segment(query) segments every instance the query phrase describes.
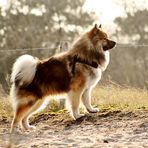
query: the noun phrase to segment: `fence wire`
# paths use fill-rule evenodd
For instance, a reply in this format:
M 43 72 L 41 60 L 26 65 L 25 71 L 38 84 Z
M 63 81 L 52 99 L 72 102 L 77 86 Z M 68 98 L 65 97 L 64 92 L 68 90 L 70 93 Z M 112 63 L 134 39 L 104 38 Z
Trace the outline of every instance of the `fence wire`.
M 34 48 L 29 48 L 15 49 L 0 49 L 0 52 L 11 51 L 24 51 L 39 50 L 46 50 L 57 49 L 61 47 L 32 47 Z M 122 48 L 137 47 L 148 47 L 148 44 L 131 44 L 117 43 L 116 46 L 116 48 Z
M 102 82 L 106 82 L 110 76 L 110 80 L 119 84 L 124 84 L 140 88 L 144 88 L 144 87 L 148 88 L 148 51 L 147 53 L 148 44 L 126 44 L 120 43 L 118 42 L 115 48 L 118 50 L 112 50 L 111 58 L 110 63 L 108 67 L 101 80 Z M 46 58 L 53 55 L 54 54 L 70 49 L 70 46 L 65 50 L 65 47 L 62 46 L 62 50 L 58 50 L 60 47 L 60 45 L 56 47 L 51 46 L 47 47 L 23 48 L 25 49 L 6 49 L 0 50 L 0 86 L 1 84 L 6 91 L 9 85 L 9 84 L 6 76 L 10 76 L 12 66 L 15 61 L 20 55 L 25 54 L 30 54 L 41 59 Z

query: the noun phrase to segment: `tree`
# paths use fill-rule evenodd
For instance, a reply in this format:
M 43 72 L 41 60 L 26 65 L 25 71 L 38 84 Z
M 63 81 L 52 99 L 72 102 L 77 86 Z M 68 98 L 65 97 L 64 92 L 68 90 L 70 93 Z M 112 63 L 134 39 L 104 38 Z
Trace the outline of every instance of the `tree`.
M 148 14 L 148 10 L 144 9 L 146 10 L 138 10 L 132 14 L 129 12 L 127 12 L 127 17 L 120 17 L 116 18 L 114 22 L 116 23 L 118 27 L 116 31 L 121 35 L 119 36 L 124 36 L 124 35 L 128 36 L 129 40 L 129 42 L 132 42 L 142 44 L 146 43 L 147 45 L 148 37 L 148 22 L 146 18 L 147 18 Z
M 40 49 L 32 50 L 23 50 L 18 52 L 17 50 L 13 51 L 2 51 L 5 49 L 18 49 L 29 48 L 48 47 L 51 49 L 56 46 L 57 43 L 64 40 L 72 41 L 79 31 L 84 29 L 88 27 L 89 25 L 93 23 L 94 17 L 93 15 L 83 11 L 83 5 L 86 0 L 36 0 L 38 1 L 32 0 L 14 0 L 10 1 L 8 9 L 0 8 L 0 65 L 1 63 L 0 72 L 0 84 L 2 84 L 3 88 L 6 92 L 9 92 L 8 86 L 9 84 L 9 75 L 11 71 L 12 64 L 19 55 L 24 54 L 31 54 L 38 57 L 46 57 L 50 54 L 55 52 L 55 50 L 49 52 L 46 50 L 38 50 Z
M 9 9 L 5 10 L 0 9 L 0 49 L 12 49 L 21 48 L 38 47 L 42 47 L 51 46 L 62 40 L 66 40 L 71 41 L 77 35 L 79 31 L 87 27 L 94 22 L 94 16 L 83 11 L 83 5 L 85 0 L 43 0 L 33 1 L 35 0 L 24 0 L 22 1 L 16 0 L 9 4 Z

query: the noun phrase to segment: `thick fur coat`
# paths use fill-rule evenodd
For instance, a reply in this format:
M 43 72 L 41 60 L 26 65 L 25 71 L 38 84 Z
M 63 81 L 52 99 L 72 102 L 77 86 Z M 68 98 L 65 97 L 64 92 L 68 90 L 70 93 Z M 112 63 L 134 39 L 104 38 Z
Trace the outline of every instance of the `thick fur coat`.
M 27 129 L 34 128 L 29 125 L 28 119 L 43 103 L 46 97 L 66 93 L 68 97 L 71 106 L 71 110 L 72 116 L 77 119 L 84 115 L 79 113 L 79 104 L 81 99 L 88 112 L 94 113 L 98 111 L 98 109 L 91 106 L 91 92 L 93 87 L 97 84 L 101 77 L 102 73 L 106 68 L 109 63 L 109 50 L 115 46 L 115 42 L 108 39 L 107 34 L 99 27 L 96 24 L 91 30 L 87 32 L 82 36 L 74 43 L 69 51 L 56 55 L 44 60 L 40 60 L 29 55 L 23 55 L 17 59 L 13 66 L 11 78 L 12 83 L 11 90 L 11 96 L 14 102 L 14 108 L 15 112 L 11 127 L 11 133 L 17 125 L 21 124 L 23 128 Z

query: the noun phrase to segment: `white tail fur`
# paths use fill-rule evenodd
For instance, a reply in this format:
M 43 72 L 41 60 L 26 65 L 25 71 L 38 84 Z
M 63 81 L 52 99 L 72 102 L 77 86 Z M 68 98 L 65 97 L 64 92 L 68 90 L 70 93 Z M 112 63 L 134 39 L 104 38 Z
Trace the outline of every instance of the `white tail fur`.
M 36 59 L 30 55 L 23 55 L 19 57 L 16 61 L 13 66 L 11 77 L 11 81 L 12 83 L 16 83 L 16 81 L 18 86 L 22 86 L 27 85 L 31 83 L 35 75 L 36 71 L 37 63 L 37 59 Z

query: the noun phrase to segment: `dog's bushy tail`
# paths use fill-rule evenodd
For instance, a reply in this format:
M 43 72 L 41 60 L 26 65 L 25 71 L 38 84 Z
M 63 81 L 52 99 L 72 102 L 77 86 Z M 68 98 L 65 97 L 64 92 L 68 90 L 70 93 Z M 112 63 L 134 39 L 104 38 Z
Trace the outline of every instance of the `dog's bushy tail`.
M 36 59 L 30 55 L 23 55 L 19 57 L 14 64 L 12 70 L 11 78 L 11 82 L 17 86 L 18 87 L 23 87 L 29 85 L 32 81 L 35 75 L 36 71 L 37 63 L 38 63 L 38 59 Z

